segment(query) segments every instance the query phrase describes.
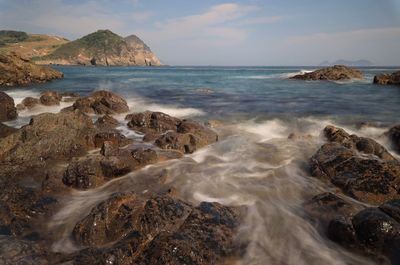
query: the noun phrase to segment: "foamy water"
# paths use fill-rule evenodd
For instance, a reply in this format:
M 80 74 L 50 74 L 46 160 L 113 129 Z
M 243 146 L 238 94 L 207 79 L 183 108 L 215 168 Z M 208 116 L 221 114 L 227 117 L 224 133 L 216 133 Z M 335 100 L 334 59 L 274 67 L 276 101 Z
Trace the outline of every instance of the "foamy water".
M 393 152 L 392 147 L 384 134 L 392 124 L 400 123 L 398 113 L 400 102 L 399 89 L 376 87 L 364 81 L 348 82 L 338 84 L 333 82 L 305 82 L 289 80 L 285 78 L 313 69 L 281 68 L 211 68 L 197 67 L 151 69 L 123 68 L 64 68 L 68 73 L 65 80 L 26 88 L 17 88 L 7 91 L 19 104 L 25 96 L 37 97 L 41 91 L 57 88 L 66 91 L 87 94 L 94 90 L 105 89 L 121 94 L 127 99 L 131 112 L 139 112 L 147 110 L 164 112 L 176 117 L 196 119 L 202 122 L 211 119 L 220 121 L 216 127 L 220 141 L 183 158 L 149 166 L 108 182 L 104 186 L 88 191 L 76 191 L 61 198 L 61 209 L 48 222 L 48 229 L 54 236 L 51 250 L 70 253 L 79 249 L 71 239 L 72 229 L 94 206 L 118 191 L 131 191 L 142 193 L 159 190 L 158 177 L 167 171 L 167 185 L 175 187 L 182 198 L 196 205 L 202 201 L 218 202 L 228 205 L 246 205 L 249 210 L 237 237 L 250 242 L 247 251 L 239 264 L 306 265 L 335 264 L 375 264 L 370 261 L 346 250 L 330 241 L 304 217 L 303 202 L 320 193 L 335 189 L 332 185 L 311 177 L 308 171 L 308 160 L 324 142 L 322 131 L 326 125 L 336 125 L 360 136 L 373 138 Z M 18 126 L 28 123 L 30 116 L 42 112 L 56 112 L 67 105 L 62 104 L 56 107 L 43 107 L 20 113 L 20 118 L 12 124 Z M 118 129 L 128 137 L 140 142 L 142 135 L 129 130 L 124 119 L 126 114 L 115 115 L 120 123 Z M 373 75 L 375 70 L 367 70 L 367 75 Z M 368 126 L 360 126 L 365 121 Z

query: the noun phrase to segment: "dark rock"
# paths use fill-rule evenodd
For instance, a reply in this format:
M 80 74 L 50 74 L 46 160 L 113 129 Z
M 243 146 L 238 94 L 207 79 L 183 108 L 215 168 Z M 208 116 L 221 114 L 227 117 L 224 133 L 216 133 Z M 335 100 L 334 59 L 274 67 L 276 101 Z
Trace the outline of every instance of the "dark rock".
M 400 71 L 398 71 L 391 74 L 379 74 L 375 76 L 373 82 L 374 84 L 385 85 L 400 85 Z
M 53 91 L 45 91 L 47 92 L 43 92 L 40 97 L 40 102 L 42 105 L 49 106 L 59 105 L 62 98 L 61 94 L 57 92 Z
M 0 122 L 0 138 L 2 138 L 6 137 L 11 134 L 12 134 L 19 130 L 18 129 L 11 127 L 8 126 Z
M 63 74 L 49 67 L 37 65 L 33 63 L 29 60 L 14 52 L 7 53 L 0 53 L 0 86 L 11 86 L 24 85 L 32 83 L 40 83 L 55 79 L 59 79 L 63 78 Z
M 379 209 L 384 212 L 388 215 L 390 216 L 398 222 L 400 222 L 400 200 L 391 200 L 393 201 L 389 201 L 379 206 Z
M 330 180 L 335 185 L 341 188 L 347 194 L 361 201 L 373 204 L 379 204 L 392 199 L 400 198 L 400 162 L 393 157 L 385 148 L 371 139 L 358 137 L 354 135 L 349 135 L 342 130 L 329 125 L 325 130 L 326 136 L 330 142 L 323 145 L 311 159 L 311 172 L 313 176 Z
M 98 118 L 98 119 L 95 123 L 96 126 L 101 129 L 113 129 L 119 125 L 119 122 L 111 116 L 109 115 L 105 115 L 103 116 Z
M 129 108 L 126 101 L 121 97 L 111 92 L 102 90 L 101 91 L 97 91 L 86 97 L 80 98 L 73 104 L 73 108 L 81 110 L 83 112 L 93 114 L 111 114 L 128 112 Z
M 17 113 L 17 109 L 15 108 L 14 99 L 6 94 L 6 93 L 0 91 L 0 122 L 4 121 L 8 121 L 16 119 L 18 115 Z
M 392 127 L 386 134 L 388 135 L 394 146 L 396 150 L 400 153 L 400 125 L 399 125 Z
M 100 154 L 107 157 L 112 156 L 117 156 L 119 153 L 119 148 L 118 144 L 116 144 L 110 141 L 105 141 L 102 146 L 100 152 Z
M 81 160 L 74 161 L 69 164 L 65 172 L 62 180 L 65 185 L 70 186 L 77 189 L 86 189 L 93 188 L 99 185 L 99 183 L 102 183 L 101 179 L 103 178 L 103 175 L 100 164 L 100 160 L 96 158 L 89 158 Z
M 362 72 L 356 69 L 347 67 L 343 65 L 334 65 L 336 66 L 319 69 L 313 72 L 297 75 L 294 76 L 289 79 L 310 80 L 340 80 L 359 79 L 363 79 L 363 75 Z
M 125 118 L 129 121 L 127 126 L 131 129 L 145 134 L 143 141 L 150 142 L 154 141 L 155 145 L 163 149 L 172 149 L 181 151 L 183 153 L 192 153 L 198 149 L 205 146 L 218 141 L 218 135 L 209 128 L 193 121 L 187 120 L 181 120 L 159 112 L 142 112 L 144 113 L 130 114 Z
M 350 219 L 342 216 L 340 216 L 331 220 L 328 227 L 328 236 L 331 240 L 340 244 L 343 246 L 351 247 L 355 247 L 358 243 L 355 231 Z

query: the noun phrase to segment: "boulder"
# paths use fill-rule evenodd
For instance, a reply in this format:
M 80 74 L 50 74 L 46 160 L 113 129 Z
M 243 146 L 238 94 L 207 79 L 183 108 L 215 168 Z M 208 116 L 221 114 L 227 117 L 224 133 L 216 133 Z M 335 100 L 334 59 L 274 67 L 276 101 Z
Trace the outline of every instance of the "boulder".
M 311 173 L 314 176 L 322 179 L 326 179 L 343 190 L 348 195 L 358 200 L 372 204 L 380 204 L 390 200 L 400 198 L 400 162 L 393 157 L 387 150 L 372 139 L 364 138 L 348 134 L 344 130 L 331 126 L 327 126 L 324 131 L 329 141 L 329 142 L 323 145 L 311 159 L 310 165 Z
M 155 145 L 163 149 L 170 149 L 177 150 L 183 153 L 192 153 L 198 149 L 205 146 L 218 141 L 218 136 L 214 131 L 207 127 L 191 120 L 181 120 L 159 112 L 151 112 L 147 111 L 147 112 L 132 114 L 127 115 L 126 119 L 129 120 L 128 125 L 129 128 L 138 132 L 145 134 L 144 141 L 153 141 Z
M 386 133 L 392 142 L 395 148 L 399 153 L 400 151 L 400 125 L 398 125 L 393 127 Z
M 93 93 L 89 96 L 77 99 L 73 106 L 74 110 L 78 109 L 85 113 L 94 114 L 109 114 L 124 113 L 130 111 L 126 101 L 121 97 L 113 93 L 108 91 L 101 90 Z
M 400 71 L 398 71 L 391 74 L 379 74 L 375 76 L 373 82 L 374 84 L 385 85 L 400 85 Z
M 363 79 L 363 75 L 362 72 L 356 69 L 347 67 L 343 65 L 334 65 L 336 66 L 324 68 L 308 73 L 297 75 L 290 77 L 290 79 L 309 80 L 331 80 L 335 81 L 340 80 L 359 79 Z
M 107 141 L 117 145 L 120 146 L 124 146 L 132 142 L 131 140 L 127 138 L 119 132 L 115 130 L 110 130 L 106 131 L 102 131 L 95 134 L 94 139 L 94 144 L 96 148 L 98 148 L 102 147 L 103 143 Z
M 60 93 L 53 91 L 45 91 L 47 92 L 43 92 L 40 97 L 40 102 L 42 105 L 49 106 L 59 105 L 61 100 L 62 100 L 62 96 Z
M 0 139 L 0 146 L 2 147 L 0 151 L 0 176 L 9 174 L 18 175 L 18 173 L 31 168 L 40 168 L 52 161 L 68 160 L 76 156 L 80 156 L 84 154 L 90 149 L 94 147 L 93 143 L 93 139 L 95 132 L 91 119 L 78 111 L 54 114 L 45 113 L 32 117 L 30 123 L 9 136 Z
M 109 115 L 105 115 L 103 116 L 98 118 L 96 122 L 95 123 L 96 127 L 100 129 L 112 129 L 116 128 L 119 124 L 119 123 L 116 119 Z
M 74 258 L 76 263 L 84 264 L 118 262 L 118 264 L 224 264 L 223 262 L 233 257 L 238 257 L 244 252 L 246 243 L 236 241 L 236 232 L 245 213 L 245 209 L 241 207 L 230 207 L 215 203 L 204 202 L 195 207 L 169 196 L 163 195 L 153 195 L 148 199 L 132 193 L 114 194 L 109 200 L 108 200 L 93 208 L 90 214 L 77 224 L 73 232 L 74 239 L 80 244 L 93 247 L 82 251 Z M 97 249 L 95 245 L 105 246 Z
M 0 86 L 13 86 L 24 85 L 32 83 L 40 83 L 51 80 L 55 79 L 59 79 L 63 78 L 63 74 L 60 72 L 48 67 L 37 65 L 33 63 L 28 59 L 21 56 L 14 52 L 3 53 L 3 51 L 0 55 Z
M 39 104 L 40 104 L 40 100 L 36 98 L 30 97 L 25 97 L 27 98 L 23 99 L 21 103 L 17 105 L 17 108 L 18 110 L 31 109 Z
M 18 115 L 17 112 L 17 110 L 15 106 L 13 98 L 8 95 L 5 93 L 0 91 L 0 122 L 4 121 L 8 121 L 16 119 Z

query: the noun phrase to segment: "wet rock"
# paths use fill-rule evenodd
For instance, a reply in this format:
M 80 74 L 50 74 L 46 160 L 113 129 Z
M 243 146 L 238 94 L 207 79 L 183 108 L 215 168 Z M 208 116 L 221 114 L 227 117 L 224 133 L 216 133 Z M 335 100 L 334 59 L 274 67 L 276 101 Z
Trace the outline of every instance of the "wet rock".
M 116 144 L 110 141 L 105 141 L 102 146 L 100 152 L 100 154 L 107 157 L 112 156 L 117 156 L 119 153 L 119 148 L 118 144 Z
M 112 131 L 104 131 L 97 133 L 94 137 L 94 144 L 96 148 L 102 147 L 103 143 L 107 141 L 107 142 L 111 142 L 116 145 L 120 146 L 124 146 L 132 142 L 131 141 L 131 140 L 127 138 L 119 132 L 114 130 Z
M 85 113 L 94 114 L 109 114 L 124 113 L 130 111 L 126 101 L 121 97 L 113 93 L 108 91 L 101 90 L 93 93 L 89 96 L 77 99 L 73 106 L 74 110 L 78 109 Z
M 192 153 L 198 149 L 205 146 L 218 141 L 218 135 L 209 128 L 193 121 L 187 120 L 181 120 L 159 112 L 142 112 L 144 113 L 131 114 L 126 117 L 129 121 L 127 126 L 131 129 L 145 134 L 144 141 L 154 141 L 155 145 L 163 149 L 172 149 L 181 151 L 183 153 Z
M 175 132 L 177 129 L 177 125 L 179 124 L 180 120 L 163 113 L 159 112 L 154 112 L 146 111 L 146 112 L 127 115 L 126 119 L 130 121 L 127 124 L 130 129 L 146 134 L 153 133 L 157 134 L 166 132 L 170 130 Z
M 390 216 L 398 222 L 400 222 L 400 200 L 391 200 L 393 201 L 389 201 L 379 206 L 379 209 L 384 212 L 388 215 Z
M 40 97 L 40 102 L 42 105 L 49 106 L 59 105 L 62 98 L 61 94 L 57 92 L 53 91 L 45 91 L 47 92 L 43 92 Z
M 40 104 L 40 100 L 32 97 L 26 97 L 21 103 L 16 106 L 18 110 L 31 109 Z
M 150 148 L 135 148 L 131 153 L 132 157 L 136 160 L 139 165 L 144 166 L 150 164 L 156 163 L 158 161 L 158 157 L 157 152 Z
M 17 112 L 16 107 L 15 109 L 14 99 L 5 93 L 0 91 L 0 122 L 4 121 L 8 121 L 16 119 L 18 115 Z
M 371 139 L 359 137 L 354 135 L 348 135 L 344 130 L 336 128 L 332 126 L 328 126 L 325 130 L 326 136 L 330 142 L 323 145 L 311 159 L 311 174 L 316 177 L 330 180 L 335 185 L 341 188 L 347 194 L 358 200 L 373 204 L 379 204 L 389 200 L 400 198 L 400 162 L 393 157 L 385 148 Z
M 392 142 L 396 150 L 400 153 L 400 125 L 398 125 L 393 127 L 386 133 Z
M 114 244 L 101 248 L 90 248 L 79 253 L 75 258 L 75 264 L 107 263 L 124 264 L 222 264 L 227 258 L 238 257 L 244 252 L 246 243 L 236 241 L 236 233 L 246 209 L 240 207 L 229 207 L 214 203 L 201 203 L 197 208 L 167 196 L 155 196 L 149 199 L 144 199 L 132 194 L 123 194 L 114 196 L 93 209 L 89 216 L 78 223 L 74 230 L 74 238 L 79 242 L 92 245 L 96 242 L 106 243 L 117 240 Z
M 373 82 L 374 84 L 385 85 L 400 85 L 400 71 L 398 71 L 391 74 L 379 74 L 375 76 Z
M 331 240 L 340 244 L 343 246 L 350 247 L 356 247 L 358 243 L 355 230 L 351 222 L 351 220 L 352 219 L 341 216 L 339 216 L 332 219 L 329 223 L 327 232 L 328 236 Z
M 96 157 L 90 158 L 73 161 L 69 164 L 63 176 L 62 180 L 65 185 L 70 186 L 77 189 L 86 189 L 93 188 L 97 186 L 102 183 L 101 178 L 102 180 L 103 175 L 100 164 L 100 160 Z
M 294 76 L 289 79 L 310 80 L 340 80 L 359 79 L 363 79 L 363 75 L 362 72 L 356 69 L 347 67 L 343 65 L 334 65 L 336 66 L 319 69 L 313 72 L 297 75 Z
M 98 118 L 96 122 L 95 123 L 96 127 L 100 128 L 101 129 L 112 129 L 116 128 L 119 124 L 119 123 L 116 119 L 109 115 L 105 115 L 103 116 Z
M 51 68 L 34 64 L 29 59 L 25 58 L 18 54 L 14 52 L 9 52 L 7 53 L 0 53 L 0 86 L 11 86 L 24 85 L 32 83 L 40 83 L 55 79 L 60 79 L 64 77 L 62 73 Z
M 17 131 L 18 131 L 18 129 L 8 126 L 0 122 L 0 138 L 6 137 L 11 134 L 12 134 Z
M 52 161 L 68 160 L 76 156 L 80 156 L 84 154 L 93 147 L 94 127 L 89 117 L 79 112 L 68 112 L 55 114 L 47 113 L 41 114 L 33 117 L 28 125 L 24 126 L 16 132 L 4 138 L 0 138 L 0 146 L 2 147 L 0 151 L 0 176 L 16 176 L 23 171 L 33 167 L 40 168 Z

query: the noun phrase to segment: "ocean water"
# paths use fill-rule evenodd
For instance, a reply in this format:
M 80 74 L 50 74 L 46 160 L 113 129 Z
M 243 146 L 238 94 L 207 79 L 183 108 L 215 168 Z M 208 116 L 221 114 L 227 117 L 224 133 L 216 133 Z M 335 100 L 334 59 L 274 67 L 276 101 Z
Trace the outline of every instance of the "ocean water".
M 168 173 L 167 182 L 176 188 L 181 196 L 194 204 L 204 201 L 215 201 L 230 205 L 248 205 L 249 213 L 239 232 L 239 237 L 250 242 L 246 253 L 238 264 L 283 264 L 287 265 L 352 264 L 375 264 L 366 258 L 349 252 L 328 240 L 324 234 L 305 217 L 302 204 L 313 196 L 326 191 L 336 191 L 335 187 L 328 183 L 311 177 L 308 170 L 308 160 L 324 142 L 321 132 L 326 125 L 331 124 L 344 128 L 349 132 L 375 139 L 395 154 L 384 132 L 393 125 L 400 123 L 400 88 L 393 86 L 378 86 L 371 84 L 375 73 L 394 72 L 393 68 L 362 68 L 366 79 L 344 82 L 333 82 L 323 81 L 309 82 L 286 79 L 294 74 L 314 70 L 314 67 L 171 67 L 149 68 L 121 67 L 100 68 L 80 67 L 55 67 L 65 73 L 65 80 L 24 87 L 11 88 L 6 91 L 19 103 L 25 97 L 39 95 L 41 91 L 56 90 L 88 94 L 95 90 L 106 89 L 123 95 L 127 99 L 132 113 L 147 110 L 160 111 L 182 118 L 189 118 L 204 122 L 215 119 L 215 130 L 220 134 L 220 141 L 183 158 L 153 165 L 114 180 L 94 190 L 73 192 L 65 198 L 62 209 L 48 222 L 48 228 L 55 236 L 52 246 L 54 251 L 71 252 L 80 248 L 69 238 L 74 224 L 86 215 L 92 207 L 116 191 L 134 191 L 139 193 L 151 188 L 151 181 L 166 169 Z M 30 116 L 42 112 L 56 112 L 69 104 L 65 103 L 59 107 L 45 107 L 27 112 L 21 112 L 18 120 L 8 124 L 18 127 L 29 122 Z M 119 115 L 120 129 L 129 137 L 139 137 L 125 127 L 124 115 Z

